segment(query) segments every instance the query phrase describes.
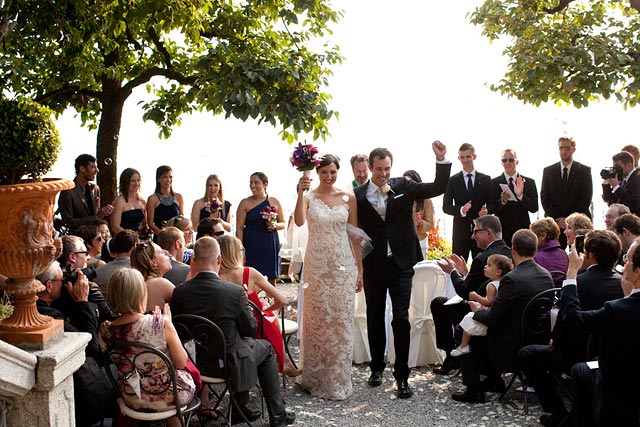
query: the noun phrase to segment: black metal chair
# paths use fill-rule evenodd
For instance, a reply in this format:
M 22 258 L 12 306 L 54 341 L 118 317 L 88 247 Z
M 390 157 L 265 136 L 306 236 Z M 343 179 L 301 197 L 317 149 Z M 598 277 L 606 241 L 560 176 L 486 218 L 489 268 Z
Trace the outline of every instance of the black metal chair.
M 228 369 L 226 353 L 226 340 L 223 332 L 214 322 L 201 316 L 190 314 L 181 314 L 172 317 L 172 321 L 182 342 L 185 347 L 192 361 L 200 371 L 203 384 L 207 386 L 216 399 L 213 409 L 217 409 L 227 393 L 229 394 L 229 402 L 227 414 L 225 420 L 230 427 L 233 423 L 232 415 L 234 407 L 237 413 L 241 415 L 245 424 L 252 426 L 240 408 L 236 400 L 234 391 L 231 385 L 231 379 Z M 217 391 L 215 386 L 223 386 L 222 392 Z M 190 349 L 195 348 L 195 352 Z
M 195 410 L 199 407 L 201 402 L 197 396 L 188 404 L 183 407 L 176 405 L 162 412 L 149 412 L 139 411 L 128 407 L 118 383 L 126 382 L 128 377 L 139 375 L 140 392 L 147 394 L 165 394 L 168 389 L 172 390 L 174 402 L 178 402 L 178 391 L 176 379 L 176 369 L 168 356 L 153 346 L 145 343 L 124 341 L 116 341 L 111 343 L 106 352 L 106 372 L 118 394 L 117 403 L 123 415 L 142 421 L 156 421 L 163 420 L 176 416 L 182 427 L 187 427 Z M 158 372 L 163 372 L 162 376 L 158 377 Z

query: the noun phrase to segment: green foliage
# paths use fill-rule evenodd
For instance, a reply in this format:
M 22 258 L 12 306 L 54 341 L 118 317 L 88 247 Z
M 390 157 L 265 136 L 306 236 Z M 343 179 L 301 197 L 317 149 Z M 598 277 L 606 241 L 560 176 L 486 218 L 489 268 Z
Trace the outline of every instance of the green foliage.
M 22 99 L 12 100 L 0 98 L 0 184 L 15 184 L 20 182 L 24 175 L 33 180 L 38 180 L 53 167 L 60 150 L 60 142 L 58 133 L 51 117 L 53 113 L 50 109 L 30 100 Z
M 588 1 L 584 0 L 487 0 L 469 16 L 473 24 L 482 26 L 483 34 L 491 40 L 502 39 L 507 45 L 503 52 L 509 59 L 508 69 L 503 79 L 497 84 L 490 86 L 493 90 L 537 106 L 548 101 L 585 108 L 592 101 L 613 97 L 626 108 L 635 106 L 640 100 L 640 16 L 627 0 Z
M 14 307 L 9 296 L 6 291 L 2 291 L 0 295 L 0 319 L 4 319 L 10 317 L 13 312 Z

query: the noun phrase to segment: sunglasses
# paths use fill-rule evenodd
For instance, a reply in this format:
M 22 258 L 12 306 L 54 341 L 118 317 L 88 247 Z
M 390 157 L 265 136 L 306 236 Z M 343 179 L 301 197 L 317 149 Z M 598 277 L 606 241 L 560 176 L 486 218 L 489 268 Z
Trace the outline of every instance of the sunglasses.
M 513 158 L 504 158 L 500 160 L 503 162 L 501 163 L 514 163 L 515 161 L 515 159 Z
M 222 236 L 226 233 L 223 231 L 216 231 L 212 233 L 214 234 L 212 235 L 217 236 Z

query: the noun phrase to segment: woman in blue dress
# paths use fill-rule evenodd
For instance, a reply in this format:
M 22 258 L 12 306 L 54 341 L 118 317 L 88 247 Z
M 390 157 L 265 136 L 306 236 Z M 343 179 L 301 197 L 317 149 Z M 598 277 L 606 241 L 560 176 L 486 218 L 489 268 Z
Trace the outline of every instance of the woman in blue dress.
M 117 198 L 114 204 L 114 210 L 111 216 L 111 230 L 114 235 L 125 229 L 132 230 L 137 232 L 146 226 L 146 203 L 140 195 L 141 181 L 140 173 L 136 170 L 132 168 L 127 168 L 120 174 L 119 189 L 120 194 Z
M 165 226 L 168 220 L 178 215 L 183 215 L 184 209 L 184 204 L 182 195 L 173 191 L 172 186 L 173 175 L 171 167 L 164 165 L 157 168 L 156 175 L 156 186 L 153 194 L 147 199 L 147 222 L 156 236 Z
M 267 277 L 273 285 L 280 274 L 280 259 L 279 255 L 280 245 L 278 234 L 278 230 L 283 230 L 285 226 L 284 214 L 279 201 L 273 197 L 269 197 L 267 193 L 268 179 L 264 173 L 256 172 L 250 176 L 250 187 L 252 195 L 242 200 L 238 207 L 236 217 L 236 236 L 243 242 L 246 258 L 246 265 L 254 268 Z M 263 217 L 263 211 L 272 209 L 273 218 L 269 221 Z
M 231 210 L 231 203 L 224 199 L 223 188 L 221 180 L 215 173 L 207 177 L 205 193 L 204 197 L 195 201 L 192 208 L 191 219 L 193 226 L 197 228 L 198 224 L 205 218 L 218 218 L 225 231 L 230 232 L 232 219 Z

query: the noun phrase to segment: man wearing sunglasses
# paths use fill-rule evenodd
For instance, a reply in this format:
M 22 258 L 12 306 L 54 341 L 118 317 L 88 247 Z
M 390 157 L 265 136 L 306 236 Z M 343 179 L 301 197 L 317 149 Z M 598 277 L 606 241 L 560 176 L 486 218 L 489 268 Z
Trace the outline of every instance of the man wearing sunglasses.
M 167 251 L 170 257 L 172 269 L 166 273 L 162 276 L 177 286 L 185 281 L 190 269 L 189 265 L 177 260 L 182 260 L 183 258 L 186 245 L 183 232 L 175 227 L 165 227 L 158 235 L 158 245 L 163 249 Z
M 529 212 L 534 213 L 538 211 L 538 195 L 535 181 L 518 173 L 516 169 L 519 162 L 515 150 L 507 149 L 501 153 L 501 160 L 504 172 L 498 176 L 492 179 L 492 193 L 494 197 L 493 213 L 501 220 L 503 240 L 510 246 L 512 236 L 517 230 L 529 228 L 530 222 Z

